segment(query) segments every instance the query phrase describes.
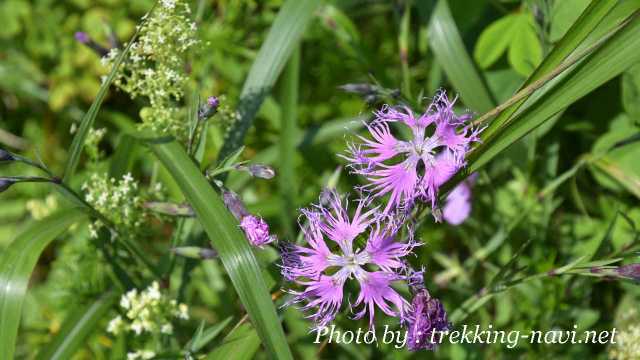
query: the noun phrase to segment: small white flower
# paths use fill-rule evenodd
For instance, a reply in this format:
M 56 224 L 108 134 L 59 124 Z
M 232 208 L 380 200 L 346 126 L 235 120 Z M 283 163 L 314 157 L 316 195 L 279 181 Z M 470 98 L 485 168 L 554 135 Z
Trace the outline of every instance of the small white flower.
M 108 323 L 107 330 L 107 332 L 117 335 L 120 331 L 122 327 L 123 323 L 121 316 L 118 315 Z
M 172 334 L 173 332 L 173 328 L 172 324 L 168 323 L 167 323 L 163 325 L 162 324 L 161 331 L 164 334 Z
M 186 304 L 182 303 L 178 305 L 179 312 L 178 316 L 180 319 L 189 320 L 188 307 Z

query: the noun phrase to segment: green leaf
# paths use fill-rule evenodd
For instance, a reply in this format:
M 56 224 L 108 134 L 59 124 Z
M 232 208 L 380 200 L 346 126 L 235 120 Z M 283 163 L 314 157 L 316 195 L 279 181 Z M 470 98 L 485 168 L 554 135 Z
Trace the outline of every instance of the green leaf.
M 554 2 L 551 19 L 549 40 L 553 42 L 557 41 L 563 37 L 569 29 L 588 6 L 591 0 L 563 0 Z
M 53 341 L 45 347 L 38 355 L 37 360 L 61 360 L 70 359 L 83 344 L 87 337 L 95 331 L 100 321 L 107 313 L 116 302 L 118 298 L 118 292 L 110 291 L 99 297 L 96 301 L 78 309 L 72 311 L 63 324 L 60 330 L 56 335 Z
M 190 352 L 195 353 L 197 352 L 218 336 L 231 321 L 233 317 L 229 317 L 205 330 L 204 329 L 204 324 L 202 324 L 197 333 L 192 340 L 188 343 L 186 347 Z
M 120 68 L 120 66 L 126 57 L 138 33 L 136 32 L 128 43 L 115 60 L 111 70 L 106 78 L 103 82 L 95 99 L 87 112 L 82 119 L 76 134 L 72 142 L 69 152 L 69 158 L 66 165 L 63 180 L 64 182 L 68 182 L 73 175 L 78 165 L 84 144 L 87 136 L 93 124 L 111 84 L 114 80 Z
M 624 109 L 626 112 L 636 124 L 640 124 L 640 63 L 628 69 L 623 75 L 622 80 L 622 100 Z
M 509 47 L 508 58 L 510 65 L 518 72 L 524 76 L 530 75 L 543 59 L 542 48 L 536 33 L 535 28 L 534 20 L 532 15 L 528 13 L 523 13 L 516 16 L 511 30 L 513 33 L 511 43 Z
M 640 23 L 636 17 L 622 29 L 617 32 L 600 47 L 589 57 L 570 71 L 568 75 L 556 82 L 550 90 L 542 89 L 538 91 L 544 91 L 544 96 L 538 96 L 535 102 L 522 111 L 506 126 L 499 130 L 498 135 L 477 147 L 469 157 L 469 171 L 474 172 L 507 147 L 533 130 L 557 113 L 561 111 L 593 90 L 621 73 L 640 60 Z
M 85 213 L 72 209 L 66 209 L 44 219 L 30 224 L 9 246 L 0 258 L 0 323 L 0 358 L 7 359 L 13 359 L 16 339 L 22 312 L 22 308 L 25 297 L 30 276 L 42 252 L 47 245 L 75 223 L 85 218 Z
M 475 112 L 485 112 L 493 108 L 495 104 L 485 84 L 465 48 L 460 34 L 452 17 L 446 0 L 439 0 L 431 19 L 429 29 L 429 37 L 430 45 L 435 55 L 437 62 L 441 65 L 454 88 L 459 92 L 463 102 Z
M 523 88 L 542 78 L 562 63 L 584 40 L 593 33 L 595 27 L 601 23 L 617 2 L 617 0 L 598 0 L 592 2 L 590 6 L 583 12 L 571 28 L 546 57 L 520 88 Z M 488 128 L 484 131 L 483 135 L 485 139 L 489 139 L 495 131 L 508 121 L 524 102 L 524 99 L 510 106 L 504 110 L 490 123 Z
M 215 360 L 219 359 L 232 360 L 248 360 L 253 359 L 255 354 L 259 348 L 260 340 L 254 328 L 249 324 L 245 323 L 240 325 L 234 329 L 226 336 L 221 345 L 215 348 L 207 357 L 207 359 Z
M 280 10 L 251 68 L 242 90 L 238 106 L 239 117 L 228 133 L 218 158 L 222 160 L 242 145 L 245 136 L 265 97 L 271 92 L 272 88 L 290 56 L 301 38 L 306 27 L 320 3 L 320 0 L 288 0 Z
M 499 19 L 489 25 L 481 34 L 475 47 L 474 58 L 480 67 L 484 68 L 488 68 L 499 59 L 501 55 L 505 52 L 512 40 L 513 34 L 513 27 L 519 15 L 511 14 Z
M 174 141 L 162 141 L 148 144 L 152 150 L 178 184 L 186 198 L 193 208 L 200 222 L 210 239 L 214 249 L 218 252 L 224 266 L 240 298 L 268 352 L 273 358 L 282 359 L 288 359 L 292 358 L 285 336 L 257 261 L 247 241 L 240 230 L 237 221 L 226 208 L 218 195 L 180 145 Z
M 294 236 L 294 232 L 291 220 L 296 218 L 295 213 L 295 208 L 297 201 L 296 196 L 297 192 L 296 185 L 295 163 L 294 163 L 296 152 L 296 136 L 298 132 L 297 125 L 297 111 L 300 65 L 300 50 L 297 49 L 291 59 L 281 79 L 280 99 L 282 112 L 282 123 L 279 142 L 280 152 L 280 164 L 278 180 L 282 197 L 282 220 L 286 230 L 286 235 L 291 238 Z

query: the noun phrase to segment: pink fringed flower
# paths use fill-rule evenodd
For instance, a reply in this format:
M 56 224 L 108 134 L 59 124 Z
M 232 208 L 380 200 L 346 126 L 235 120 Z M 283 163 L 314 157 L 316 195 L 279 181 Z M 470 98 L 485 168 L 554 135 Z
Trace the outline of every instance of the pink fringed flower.
M 389 199 L 383 213 L 387 214 L 396 209 L 408 211 L 417 199 L 431 202 L 432 207 L 436 206 L 438 189 L 444 182 L 465 165 L 465 155 L 472 142 L 480 141 L 478 135 L 482 130 L 467 123 L 471 115 L 456 116 L 452 109 L 456 99 L 449 101 L 444 90 L 436 95 L 424 114 L 417 116 L 408 108 L 395 108 L 387 106 L 375 113 L 377 119 L 366 125 L 372 139 L 358 136 L 361 142 L 350 144 L 346 157 L 355 173 L 362 175 L 370 182 L 362 188 L 376 198 L 389 194 Z M 413 138 L 408 141 L 398 139 L 391 133 L 391 124 L 398 122 L 410 128 Z
M 373 326 L 375 307 L 392 316 L 398 316 L 403 319 L 408 303 L 391 287 L 392 283 L 406 278 L 401 273 L 405 268 L 402 258 L 410 253 L 415 244 L 395 242 L 396 228 L 383 226 L 378 217 L 377 208 L 366 210 L 363 201 L 359 201 L 352 217 L 348 212 L 348 201 L 342 201 L 336 192 L 327 192 L 322 198 L 327 202 L 301 211 L 308 222 L 302 229 L 307 242 L 306 246 L 284 244 L 280 246 L 282 257 L 282 272 L 284 277 L 302 286 L 303 290 L 299 291 L 289 290 L 293 297 L 288 304 L 303 303 L 302 310 L 310 312 L 309 318 L 319 327 L 325 326 L 333 320 L 341 308 L 344 298 L 343 291 L 345 283 L 352 279 L 357 281 L 361 290 L 354 306 L 363 306 L 355 315 L 356 319 L 363 318 L 368 312 L 370 326 Z M 362 249 L 355 246 L 356 238 L 364 237 L 367 229 L 371 229 L 366 236 L 366 245 Z

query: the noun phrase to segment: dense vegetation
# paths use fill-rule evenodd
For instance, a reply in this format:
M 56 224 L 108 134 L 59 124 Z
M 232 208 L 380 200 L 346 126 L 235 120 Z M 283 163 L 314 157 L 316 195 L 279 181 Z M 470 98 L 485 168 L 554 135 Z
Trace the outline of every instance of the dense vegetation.
M 0 358 L 76 359 L 426 358 L 596 358 L 639 359 L 640 279 L 640 27 L 638 0 L 396 0 L 392 1 L 246 0 L 98 0 L 3 0 L 0 9 Z M 340 332 L 376 329 L 379 338 L 386 327 L 411 334 L 417 323 L 424 328 L 459 330 L 464 325 L 512 331 L 618 331 L 617 343 L 520 343 L 413 345 L 339 343 L 317 336 L 316 325 L 334 325 Z M 328 238 L 331 252 L 353 262 L 338 268 L 350 270 L 335 312 L 319 309 L 306 282 L 337 276 L 342 270 L 311 269 L 305 262 L 317 236 Z M 346 216 L 358 218 L 356 206 L 378 207 L 344 247 L 337 230 L 352 230 L 328 225 L 347 199 L 351 200 Z M 385 169 L 415 155 L 413 182 L 392 182 L 399 194 L 370 185 L 385 177 Z M 393 286 L 368 289 L 365 273 L 393 276 Z M 373 256 L 383 246 L 397 246 L 387 262 Z M 394 239 L 392 245 L 375 243 L 378 229 Z M 361 294 L 378 294 L 385 300 L 360 299 Z M 447 153 L 456 161 L 438 166 Z M 440 136 L 439 144 L 427 149 L 427 142 Z

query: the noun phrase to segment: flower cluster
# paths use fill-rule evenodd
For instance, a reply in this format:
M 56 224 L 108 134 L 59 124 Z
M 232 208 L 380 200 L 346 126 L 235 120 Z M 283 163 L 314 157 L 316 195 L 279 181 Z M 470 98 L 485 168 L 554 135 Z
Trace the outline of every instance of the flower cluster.
M 417 200 L 430 201 L 433 208 L 437 207 L 438 188 L 466 164 L 465 155 L 472 143 L 479 141 L 478 135 L 482 130 L 469 124 L 470 115 L 457 116 L 453 111 L 455 100 L 449 101 L 445 92 L 440 92 L 435 97 L 424 114 L 418 116 L 408 108 L 395 108 L 387 106 L 375 113 L 376 119 L 366 125 L 372 139 L 359 136 L 359 142 L 349 144 L 348 154 L 344 156 L 349 162 L 354 173 L 364 176 L 369 182 L 361 188 L 375 198 L 390 195 L 383 213 L 387 214 L 396 211 L 402 213 L 410 211 Z M 411 140 L 401 140 L 392 134 L 391 128 L 396 122 L 411 129 Z
M 119 181 L 114 178 L 110 178 L 105 174 L 93 173 L 89 181 L 82 184 L 82 189 L 85 193 L 85 201 L 91 205 L 100 213 L 120 229 L 127 233 L 133 234 L 137 233 L 144 221 L 146 214 L 143 204 L 143 199 L 138 188 L 138 184 L 129 173 L 125 175 Z M 99 220 L 95 220 L 89 227 L 91 238 L 98 238 L 98 231 L 105 225 Z
M 132 289 L 121 297 L 120 306 L 125 313 L 125 317 L 118 315 L 110 321 L 107 327 L 107 332 L 116 335 L 124 331 L 131 331 L 140 336 L 143 332 L 152 333 L 172 334 L 173 330 L 172 319 L 189 319 L 188 306 L 184 304 L 179 304 L 174 300 L 169 298 L 161 292 L 157 282 L 153 282 L 148 288 L 141 292 L 136 289 Z
M 454 101 L 450 101 L 444 92 L 440 92 L 422 115 L 417 116 L 408 108 L 399 109 L 386 106 L 376 113 L 376 119 L 365 125 L 372 139 L 359 135 L 359 142 L 349 144 L 345 158 L 355 174 L 364 176 L 368 182 L 360 188 L 362 196 L 355 201 L 355 209 L 350 211 L 348 198 L 335 191 L 327 191 L 322 194 L 318 203 L 309 208 L 301 210 L 301 226 L 306 245 L 280 242 L 281 274 L 293 285 L 286 291 L 292 295 L 286 305 L 299 304 L 318 328 L 326 326 L 333 321 L 346 301 L 354 312 L 354 318 L 359 319 L 368 315 L 369 326 L 373 328 L 376 309 L 399 320 L 408 330 L 407 348 L 412 351 L 423 349 L 434 350 L 436 346 L 427 337 L 434 331 L 446 331 L 450 326 L 443 305 L 424 288 L 424 271 L 413 270 L 406 259 L 419 244 L 414 239 L 412 221 L 408 218 L 417 201 L 423 201 L 436 210 L 439 188 L 466 164 L 465 157 L 472 143 L 478 141 L 481 129 L 475 128 L 468 123 L 469 115 L 457 116 L 453 111 Z M 471 190 L 472 180 L 468 180 L 453 191 L 446 200 L 444 215 L 446 222 L 456 225 L 464 221 L 470 212 Z M 391 129 L 396 122 L 411 129 L 412 139 L 405 141 L 393 135 Z M 351 280 L 360 290 L 353 304 L 345 298 L 344 290 Z M 397 289 L 400 283 L 408 285 L 412 298 L 409 302 Z M 387 200 L 378 205 L 374 204 L 375 200 Z
M 184 73 L 185 65 L 184 56 L 188 50 L 198 43 L 196 36 L 196 24 L 190 18 L 191 11 L 187 2 L 179 0 L 167 0 L 161 2 L 152 13 L 147 15 L 139 29 L 140 35 L 131 46 L 127 61 L 122 66 L 115 81 L 116 86 L 128 93 L 132 98 L 141 97 L 148 99 L 149 105 L 141 110 L 142 127 L 160 134 L 172 135 L 182 139 L 187 135 L 188 122 L 183 120 L 176 103 L 183 98 L 187 77 Z M 103 64 L 110 66 L 121 50 L 114 48 L 103 59 Z

